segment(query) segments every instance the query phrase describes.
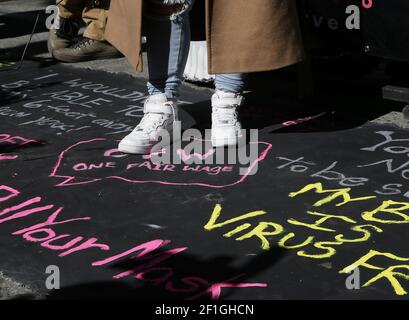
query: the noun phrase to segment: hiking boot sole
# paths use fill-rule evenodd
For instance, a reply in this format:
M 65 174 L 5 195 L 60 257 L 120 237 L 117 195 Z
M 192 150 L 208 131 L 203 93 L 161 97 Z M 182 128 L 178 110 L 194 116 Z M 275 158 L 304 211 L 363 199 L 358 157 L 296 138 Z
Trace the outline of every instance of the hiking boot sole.
M 76 56 L 70 55 L 63 52 L 59 52 L 59 50 L 56 50 L 52 53 L 54 58 L 60 61 L 68 63 L 72 63 L 90 61 L 97 60 L 112 59 L 122 57 L 122 54 L 118 52 L 114 52 L 93 54 Z

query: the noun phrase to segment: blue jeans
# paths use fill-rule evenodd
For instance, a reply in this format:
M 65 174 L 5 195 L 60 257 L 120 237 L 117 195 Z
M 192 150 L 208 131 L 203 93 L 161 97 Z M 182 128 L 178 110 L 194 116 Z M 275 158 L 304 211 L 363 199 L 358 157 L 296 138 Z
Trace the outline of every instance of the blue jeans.
M 190 23 L 189 19 L 191 10 L 195 0 L 186 0 L 186 4 L 180 12 L 170 15 L 159 15 L 145 10 L 144 14 L 145 22 L 145 34 L 147 38 L 147 53 L 149 69 L 149 80 L 147 86 L 150 95 L 164 93 L 170 100 L 178 97 L 189 52 L 190 44 Z M 241 73 L 236 73 L 232 74 L 224 74 L 216 75 L 215 84 L 217 90 L 233 93 L 241 93 L 244 89 L 246 75 Z

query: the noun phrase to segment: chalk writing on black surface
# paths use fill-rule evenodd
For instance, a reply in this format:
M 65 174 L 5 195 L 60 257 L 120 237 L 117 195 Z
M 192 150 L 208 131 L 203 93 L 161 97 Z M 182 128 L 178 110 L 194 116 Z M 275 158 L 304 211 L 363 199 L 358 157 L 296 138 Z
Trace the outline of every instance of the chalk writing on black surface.
M 204 227 L 206 231 L 213 231 L 219 229 L 225 230 L 223 237 L 242 241 L 256 238 L 260 243 L 260 247 L 264 250 L 270 250 L 275 246 L 290 250 L 295 250 L 298 256 L 311 259 L 327 259 L 333 257 L 345 245 L 357 245 L 370 241 L 375 234 L 380 234 L 384 232 L 383 225 L 409 224 L 409 202 L 398 202 L 390 200 L 383 201 L 363 212 L 355 213 L 347 205 L 356 202 L 375 200 L 377 196 L 353 197 L 350 188 L 338 189 L 325 189 L 321 183 L 314 183 L 290 194 L 289 198 L 295 198 L 312 191 L 322 197 L 312 205 L 321 211 L 307 211 L 308 222 L 292 218 L 287 219 L 286 224 L 277 223 L 267 211 L 262 210 L 246 213 L 227 220 L 223 220 L 221 204 L 216 205 L 208 221 Z M 361 259 L 339 272 L 346 273 L 361 266 L 381 271 L 377 276 L 367 281 L 364 286 L 368 286 L 381 279 L 388 279 L 397 295 L 406 295 L 407 292 L 398 280 L 399 277 L 408 280 L 409 274 L 401 272 L 409 269 L 409 264 L 399 264 L 382 268 L 368 265 L 364 263 L 376 255 L 383 255 L 396 262 L 402 261 L 409 262 L 409 258 L 396 256 L 391 253 L 382 253 L 372 250 Z M 329 204 L 338 207 L 342 206 L 348 215 L 325 213 L 330 211 Z M 261 222 L 252 223 L 252 218 L 263 216 Z M 349 228 L 348 236 L 340 231 L 340 227 L 344 229 Z M 371 201 L 367 206 L 371 206 L 375 202 Z
M 19 102 L 18 110 L 13 106 L 0 106 L 0 115 L 21 119 L 18 125 L 23 127 L 36 126 L 49 128 L 54 130 L 55 134 L 62 134 L 76 131 L 80 132 L 94 127 L 103 129 L 107 135 L 120 134 L 132 131 L 135 125 L 135 118 L 140 118 L 143 114 L 143 101 L 147 95 L 138 91 L 134 91 L 119 95 L 124 90 L 100 84 L 83 82 L 79 79 L 69 80 L 63 83 L 65 90 L 52 90 L 51 80 L 60 75 L 55 73 L 31 80 L 15 80 L 1 85 L 0 89 L 10 97 Z M 99 112 L 106 110 L 116 103 L 118 99 L 125 100 L 130 104 L 125 107 L 112 110 L 110 119 L 100 115 Z M 124 121 L 117 121 L 119 116 Z
M 54 204 L 46 203 L 44 197 L 38 196 L 26 199 L 20 191 L 8 185 L 0 185 L 0 225 L 17 220 L 21 220 L 33 216 L 38 217 L 38 223 L 13 230 L 12 235 L 21 237 L 25 241 L 37 244 L 43 248 L 57 253 L 60 258 L 64 258 L 76 254 L 91 250 L 106 253 L 104 258 L 90 263 L 95 267 L 101 267 L 125 258 L 130 258 L 134 266 L 113 276 L 114 280 L 129 277 L 159 287 L 175 295 L 183 295 L 184 299 L 193 300 L 201 298 L 220 299 L 224 288 L 266 288 L 268 283 L 256 283 L 240 282 L 240 278 L 244 278 L 247 274 L 240 274 L 221 281 L 216 281 L 192 274 L 183 276 L 176 275 L 176 270 L 162 265 L 165 261 L 186 251 L 188 247 L 175 248 L 162 251 L 165 246 L 169 245 L 172 241 L 158 239 L 146 242 L 118 254 L 113 254 L 110 245 L 101 241 L 96 237 L 69 233 L 59 234 L 55 226 L 71 226 L 74 233 L 76 224 L 89 222 L 93 219 L 89 216 L 72 217 L 68 218 L 64 208 Z M 18 204 L 6 205 L 12 201 L 20 200 Z
M 232 293 L 236 297 L 248 297 L 254 292 L 259 298 L 328 297 L 328 291 L 335 297 L 357 298 L 406 296 L 408 289 L 409 254 L 404 243 L 408 241 L 405 230 L 409 222 L 409 205 L 408 170 L 409 140 L 404 130 L 388 126 L 370 125 L 340 132 L 297 133 L 297 124 L 307 129 L 317 119 L 304 113 L 294 116 L 295 120 L 286 112 L 271 128 L 282 132 L 262 131 L 258 159 L 260 170 L 254 175 L 240 176 L 236 164 L 225 163 L 217 165 L 191 163 L 192 159 L 205 162 L 215 154 L 213 149 L 190 152 L 185 144 L 171 151 L 180 164 L 156 164 L 151 154 L 140 156 L 122 154 L 116 148 L 118 140 L 133 128 L 143 113 L 144 85 L 119 77 L 114 86 L 102 73 L 86 76 L 77 71 L 56 67 L 21 79 L 18 73 L 1 82 L 0 116 L 4 127 L 0 136 L 0 174 L 0 225 L 4 252 L 15 259 L 25 254 L 38 263 L 59 264 L 63 267 L 75 265 L 77 282 L 88 283 L 90 272 L 118 280 L 131 281 L 147 295 L 151 288 L 180 299 L 221 299 Z M 346 274 L 356 268 L 360 270 L 363 288 L 352 295 L 344 286 Z M 194 101 L 202 102 L 209 98 L 207 94 L 186 91 Z M 246 264 L 254 255 L 267 263 Z M 44 148 L 30 150 L 31 145 L 44 140 Z M 247 265 L 243 269 L 229 266 L 229 261 Z M 207 268 L 209 261 L 216 261 L 214 271 Z M 15 267 L 16 272 L 27 271 L 23 265 Z M 217 260 L 231 255 L 226 264 Z
M 24 138 L 25 137 L 16 136 L 6 133 L 0 133 L 0 147 L 11 148 L 15 148 L 22 147 L 26 146 L 30 144 L 41 144 L 41 142 L 36 141 L 36 140 Z M 14 160 L 18 158 L 19 156 L 15 154 L 4 154 L 0 153 L 0 161 L 10 160 Z
M 146 155 L 139 158 L 121 153 L 114 149 L 107 148 L 108 140 L 101 138 L 81 141 L 67 148 L 60 153 L 58 160 L 49 177 L 64 179 L 57 186 L 65 186 L 82 185 L 97 182 L 103 179 L 113 179 L 129 183 L 152 183 L 181 186 L 199 186 L 211 188 L 222 188 L 235 186 L 242 183 L 248 179 L 253 167 L 265 160 L 272 147 L 270 143 L 260 142 L 259 155 L 254 162 L 249 164 L 247 171 L 244 175 L 240 175 L 238 165 L 207 165 L 187 164 L 183 161 L 189 160 L 200 155 L 187 153 L 183 148 L 177 150 L 177 154 L 180 158 L 181 164 L 158 164 L 151 161 L 151 155 Z M 92 156 L 92 159 L 83 159 L 81 149 L 99 150 L 93 153 L 85 152 L 86 157 Z M 199 156 L 201 161 L 212 151 L 208 150 Z M 222 175 L 223 182 L 219 183 Z M 167 152 L 166 148 L 161 152 Z
M 274 217 L 274 212 L 269 212 L 263 208 L 259 210 L 237 214 L 227 213 L 228 218 L 224 219 L 222 204 L 216 205 L 204 227 L 208 231 L 223 231 L 223 237 L 237 241 L 257 241 L 262 250 L 272 250 L 276 247 L 295 251 L 296 255 L 302 258 L 320 260 L 333 258 L 340 251 L 365 244 L 361 258 L 340 270 L 339 273 L 349 273 L 357 267 L 378 271 L 376 275 L 366 281 L 364 287 L 371 286 L 381 280 L 388 280 L 396 295 L 408 295 L 402 280 L 409 280 L 409 260 L 408 253 L 392 247 L 390 253 L 376 248 L 374 238 L 379 239 L 394 231 L 393 226 L 409 225 L 409 192 L 406 188 L 409 171 L 407 158 L 409 154 L 409 139 L 397 137 L 394 131 L 378 131 L 373 134 L 382 139 L 378 144 L 360 148 L 359 153 L 370 153 L 382 160 L 367 164 L 355 163 L 354 175 L 346 174 L 341 161 L 335 161 L 322 165 L 303 156 L 295 157 L 280 156 L 275 158 L 279 164 L 274 168 L 279 171 L 286 170 L 295 175 L 302 175 L 312 181 L 288 193 L 289 201 L 284 216 L 289 217 L 283 222 Z M 377 189 L 373 175 L 373 167 L 384 170 L 384 175 L 392 181 L 388 184 L 380 183 Z M 292 217 L 294 207 L 290 201 L 303 201 L 305 209 L 304 216 Z M 386 257 L 390 262 L 382 265 L 369 263 L 377 257 Z M 395 195 L 402 196 L 401 200 L 388 198 Z M 390 159 L 383 160 L 386 156 Z M 327 187 L 337 185 L 338 187 Z M 371 249 L 367 250 L 368 245 Z

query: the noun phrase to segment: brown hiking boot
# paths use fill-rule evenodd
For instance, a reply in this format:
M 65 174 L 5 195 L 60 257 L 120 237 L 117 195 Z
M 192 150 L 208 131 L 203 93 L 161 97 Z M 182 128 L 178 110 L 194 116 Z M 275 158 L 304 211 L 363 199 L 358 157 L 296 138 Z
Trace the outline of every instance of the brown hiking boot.
M 53 56 L 58 60 L 71 63 L 94 60 L 105 59 L 117 58 L 122 56 L 120 52 L 115 48 L 105 41 L 101 41 L 95 40 L 88 38 L 84 37 L 73 45 L 71 47 L 54 51 Z
M 49 53 L 52 54 L 56 50 L 67 48 L 71 46 L 74 40 L 78 35 L 79 29 L 79 25 L 76 21 L 59 17 L 60 23 L 59 29 L 51 29 L 49 32 L 48 40 L 47 44 Z

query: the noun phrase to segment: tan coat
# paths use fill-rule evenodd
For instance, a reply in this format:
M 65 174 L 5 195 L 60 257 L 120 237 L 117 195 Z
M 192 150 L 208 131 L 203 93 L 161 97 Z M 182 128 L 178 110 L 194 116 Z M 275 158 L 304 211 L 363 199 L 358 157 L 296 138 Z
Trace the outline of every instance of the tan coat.
M 214 74 L 240 72 L 254 72 L 271 70 L 294 64 L 302 60 L 303 52 L 295 4 L 294 0 L 195 0 L 206 2 L 206 12 L 202 12 L 206 20 L 206 39 L 208 44 L 209 62 L 209 73 Z M 142 71 L 141 46 L 142 14 L 143 0 L 112 0 L 106 31 L 106 39 L 123 53 L 138 71 Z

